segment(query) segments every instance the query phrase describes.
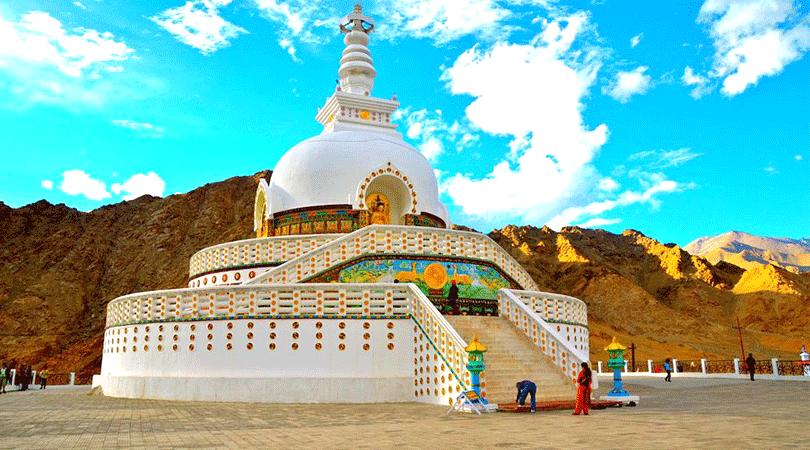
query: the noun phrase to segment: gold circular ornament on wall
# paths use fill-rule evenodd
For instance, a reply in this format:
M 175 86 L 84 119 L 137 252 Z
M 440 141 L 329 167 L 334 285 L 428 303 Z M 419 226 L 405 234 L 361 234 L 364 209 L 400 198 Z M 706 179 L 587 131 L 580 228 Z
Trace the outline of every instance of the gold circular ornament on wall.
M 447 278 L 447 271 L 443 264 L 436 263 L 432 263 L 425 268 L 424 273 L 424 279 L 430 288 L 435 289 L 441 289 L 446 284 Z
M 364 110 L 360 112 L 360 118 L 364 120 L 369 120 L 371 116 L 369 112 Z

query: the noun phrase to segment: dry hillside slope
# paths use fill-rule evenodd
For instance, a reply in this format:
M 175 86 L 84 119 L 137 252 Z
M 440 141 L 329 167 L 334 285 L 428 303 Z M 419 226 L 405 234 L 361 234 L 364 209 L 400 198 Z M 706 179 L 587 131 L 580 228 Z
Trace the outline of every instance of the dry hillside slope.
M 42 201 L 13 210 L 0 202 L 0 297 L 2 340 L 0 360 L 52 367 L 56 371 L 99 372 L 106 303 L 120 295 L 149 290 L 186 286 L 189 256 L 208 245 L 251 237 L 253 205 L 256 182 L 271 175 L 267 171 L 248 177 L 237 177 L 164 198 L 143 197 L 86 213 Z M 544 228 L 508 226 L 488 234 L 525 266 L 544 290 L 581 297 L 588 305 L 594 359 L 604 359 L 601 349 L 614 334 L 624 343 L 636 342 L 638 359 L 671 357 L 734 357 L 739 353 L 736 332 L 730 328 L 737 315 L 746 329 L 746 346 L 759 356 L 793 357 L 808 334 L 807 318 L 810 314 L 810 274 L 798 275 L 773 266 L 748 271 L 721 261 L 716 266 L 673 245 L 664 245 L 632 229 L 618 235 L 599 230 L 566 228 L 559 232 Z

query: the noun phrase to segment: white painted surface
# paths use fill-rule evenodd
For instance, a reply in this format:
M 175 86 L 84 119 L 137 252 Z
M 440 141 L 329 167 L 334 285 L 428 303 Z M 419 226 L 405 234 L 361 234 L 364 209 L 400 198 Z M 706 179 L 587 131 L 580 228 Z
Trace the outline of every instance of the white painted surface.
M 102 376 L 190 377 L 257 378 L 290 377 L 296 378 L 367 377 L 413 377 L 413 334 L 412 321 L 408 319 L 393 320 L 289 319 L 241 319 L 188 322 L 159 323 L 113 327 L 106 331 L 102 369 Z M 388 344 L 393 344 L 393 350 L 388 348 Z M 318 342 L 322 348 L 316 349 Z
M 323 205 L 346 204 L 348 199 L 354 208 L 360 208 L 356 193 L 364 178 L 381 167 L 385 167 L 389 162 L 404 174 L 412 185 L 417 197 L 416 213 L 427 212 L 449 223 L 449 218 L 439 198 L 438 185 L 431 164 L 417 149 L 396 136 L 368 131 L 337 131 L 321 134 L 299 143 L 284 154 L 277 164 L 269 186 L 271 214 L 291 209 Z
M 413 401 L 412 386 L 412 377 L 293 377 L 255 378 L 167 376 L 159 377 L 131 376 L 99 376 L 97 381 L 102 387 L 104 395 L 115 397 L 194 401 L 287 403 L 357 403 L 404 402 Z

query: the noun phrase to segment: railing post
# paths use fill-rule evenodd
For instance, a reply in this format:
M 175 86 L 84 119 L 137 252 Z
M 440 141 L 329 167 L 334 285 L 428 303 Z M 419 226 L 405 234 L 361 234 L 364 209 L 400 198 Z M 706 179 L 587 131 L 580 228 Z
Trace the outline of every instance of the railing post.
M 647 363 L 648 369 L 648 373 L 653 373 L 653 364 L 652 360 L 649 360 L 648 358 Z
M 598 371 L 597 369 L 598 374 L 602 374 L 602 361 L 598 361 Z
M 17 369 L 12 369 L 12 375 L 11 384 L 12 386 L 16 385 L 16 381 Z
M 772 358 L 771 360 L 773 375 L 775 376 L 779 376 L 778 365 L 778 359 L 776 358 Z
M 676 374 L 677 377 L 678 371 L 678 359 L 673 359 L 672 362 L 673 362 L 672 373 Z
M 624 363 L 624 372 L 627 373 L 628 373 L 628 361 L 625 360 Z
M 70 386 L 75 386 L 75 372 L 71 372 L 70 375 Z
M 701 366 L 702 372 L 703 374 L 707 374 L 707 362 L 705 358 L 702 358 L 701 361 Z
M 737 375 L 741 374 L 740 373 L 740 359 L 738 358 L 734 358 L 734 373 Z

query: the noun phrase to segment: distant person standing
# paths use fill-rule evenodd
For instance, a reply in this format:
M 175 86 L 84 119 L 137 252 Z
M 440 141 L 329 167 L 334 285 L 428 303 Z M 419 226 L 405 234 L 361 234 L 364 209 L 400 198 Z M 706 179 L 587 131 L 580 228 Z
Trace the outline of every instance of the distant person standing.
M 454 315 L 460 315 L 460 312 L 458 296 L 459 290 L 456 283 L 456 280 L 452 280 L 451 286 L 448 292 L 447 302 L 450 309 Z
M 528 394 L 532 395 L 531 396 L 531 401 L 530 405 L 531 409 L 531 412 L 536 412 L 536 384 L 529 380 L 524 380 L 516 383 L 517 393 L 516 402 L 521 406 L 525 405 L 525 401 Z
M 47 368 L 43 368 L 43 369 L 40 373 L 40 389 L 45 389 L 47 385 L 47 381 L 49 374 L 50 376 L 50 372 Z
M 6 367 L 4 362 L 2 365 L 2 370 L 0 370 L 0 394 L 6 393 L 6 389 L 5 391 L 7 381 L 6 374 Z
M 671 382 L 671 376 L 672 368 L 671 363 L 669 358 L 667 358 L 664 363 L 664 368 L 667 374 L 665 378 L 666 383 L 667 382 Z
M 753 358 L 752 353 L 749 353 L 749 354 L 745 361 L 747 368 L 748 371 L 750 375 L 750 381 L 755 381 L 754 377 L 756 369 L 756 361 L 754 357 Z
M 573 415 L 579 415 L 581 412 L 585 415 L 589 415 L 590 400 L 591 394 L 592 373 L 591 370 L 586 362 L 582 362 L 581 365 L 582 369 L 577 378 L 577 387 L 576 406 Z

